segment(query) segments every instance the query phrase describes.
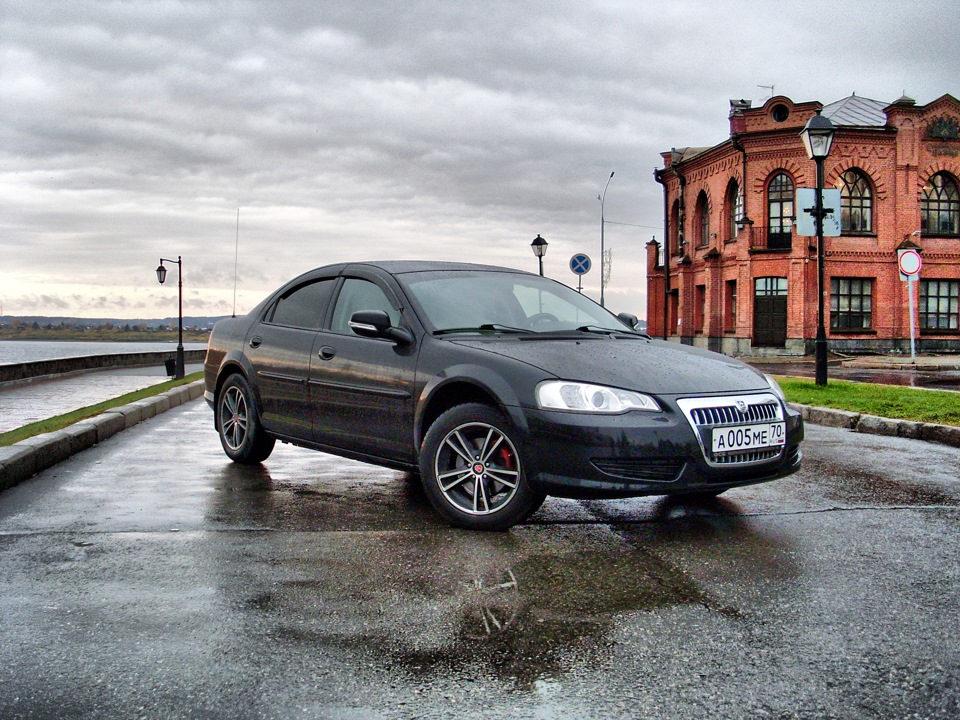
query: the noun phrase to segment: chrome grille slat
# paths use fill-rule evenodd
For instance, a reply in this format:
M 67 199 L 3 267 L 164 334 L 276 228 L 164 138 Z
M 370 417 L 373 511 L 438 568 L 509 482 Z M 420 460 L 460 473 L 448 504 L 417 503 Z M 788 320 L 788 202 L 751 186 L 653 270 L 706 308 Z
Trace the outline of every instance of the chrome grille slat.
M 728 465 L 758 462 L 777 458 L 781 452 L 778 448 L 773 450 L 757 451 L 742 453 L 734 453 L 723 455 L 717 455 L 713 456 L 713 461 L 718 464 Z

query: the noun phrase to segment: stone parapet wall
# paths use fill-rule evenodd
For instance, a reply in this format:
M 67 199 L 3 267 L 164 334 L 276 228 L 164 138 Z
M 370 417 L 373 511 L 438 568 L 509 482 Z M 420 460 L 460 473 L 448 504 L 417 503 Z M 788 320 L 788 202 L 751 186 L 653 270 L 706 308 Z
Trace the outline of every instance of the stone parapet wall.
M 79 373 L 93 370 L 128 367 L 157 366 L 164 365 L 165 361 L 176 359 L 176 349 L 170 351 L 117 354 L 62 358 L 25 363 L 0 365 L 0 384 L 28 381 L 45 377 L 53 377 Z M 206 350 L 184 350 L 184 363 L 203 362 Z

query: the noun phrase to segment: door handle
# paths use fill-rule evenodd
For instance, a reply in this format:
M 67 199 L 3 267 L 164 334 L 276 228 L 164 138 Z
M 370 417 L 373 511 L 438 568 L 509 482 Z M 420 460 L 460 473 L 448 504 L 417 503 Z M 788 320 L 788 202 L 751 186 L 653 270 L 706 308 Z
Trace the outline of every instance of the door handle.
M 262 338 L 259 336 L 255 336 L 250 339 L 249 344 L 252 348 L 258 348 L 262 343 Z
M 320 348 L 318 352 L 318 356 L 323 360 L 330 360 L 334 358 L 336 354 L 335 348 L 325 345 Z

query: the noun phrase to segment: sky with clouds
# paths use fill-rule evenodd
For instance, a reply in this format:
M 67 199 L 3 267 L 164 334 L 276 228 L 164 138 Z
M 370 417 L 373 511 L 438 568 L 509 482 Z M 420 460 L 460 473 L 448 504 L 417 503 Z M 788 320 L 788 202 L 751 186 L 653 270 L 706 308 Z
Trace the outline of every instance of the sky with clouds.
M 831 102 L 853 94 L 890 102 L 905 93 L 923 105 L 947 93 L 960 97 L 960 15 L 950 2 L 723 0 L 594 0 L 298 1 L 0 0 L 0 304 L 3 314 L 134 318 L 176 315 L 176 267 L 161 287 L 154 272 L 160 258 L 183 257 L 185 315 L 243 314 L 283 281 L 314 266 L 349 260 L 421 258 L 489 262 L 537 271 L 530 243 L 538 233 L 548 241 L 545 274 L 576 287 L 568 259 L 581 251 L 594 258 L 594 270 L 583 279 L 584 292 L 599 299 L 600 193 L 614 171 L 604 200 L 605 242 L 612 258 L 605 302 L 611 310 L 645 315 L 645 244 L 662 233 L 662 193 L 652 174 L 670 147 L 715 145 L 728 135 L 729 98 L 748 98 L 760 105 L 771 90 L 797 101 Z

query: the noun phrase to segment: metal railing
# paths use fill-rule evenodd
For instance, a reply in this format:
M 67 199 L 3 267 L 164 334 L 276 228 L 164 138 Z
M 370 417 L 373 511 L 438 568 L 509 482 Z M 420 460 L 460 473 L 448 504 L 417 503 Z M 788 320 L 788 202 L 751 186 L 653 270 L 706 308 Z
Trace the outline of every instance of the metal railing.
M 776 231 L 772 231 L 768 228 L 764 227 L 759 228 L 754 227 L 752 231 L 750 245 L 750 250 L 775 251 L 789 252 L 793 246 L 793 232 L 792 228 L 786 232 Z

